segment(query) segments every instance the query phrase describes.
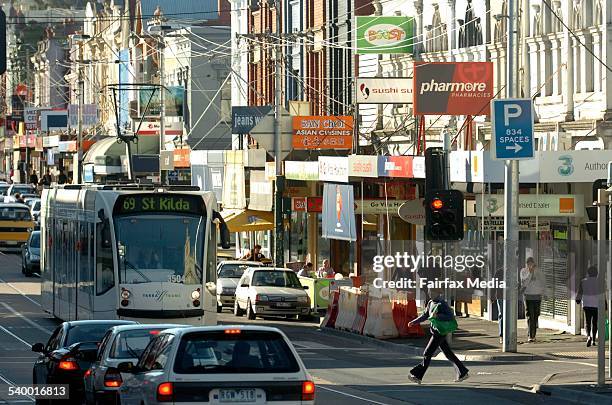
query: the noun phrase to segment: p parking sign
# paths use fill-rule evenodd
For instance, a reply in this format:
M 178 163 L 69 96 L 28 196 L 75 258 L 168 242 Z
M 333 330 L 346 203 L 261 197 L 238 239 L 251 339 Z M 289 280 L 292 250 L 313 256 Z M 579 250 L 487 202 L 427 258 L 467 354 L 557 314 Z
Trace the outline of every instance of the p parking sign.
M 533 159 L 535 154 L 533 101 L 530 99 L 499 99 L 491 101 L 493 137 L 493 158 L 500 160 L 512 160 Z

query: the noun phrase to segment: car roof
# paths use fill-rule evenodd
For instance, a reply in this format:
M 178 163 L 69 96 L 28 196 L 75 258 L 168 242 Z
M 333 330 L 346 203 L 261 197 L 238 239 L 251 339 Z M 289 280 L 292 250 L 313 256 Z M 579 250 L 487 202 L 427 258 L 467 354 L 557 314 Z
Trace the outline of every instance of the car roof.
M 71 327 L 77 326 L 94 325 L 133 325 L 138 323 L 133 321 L 119 320 L 82 320 L 78 321 L 67 321 L 62 324 Z
M 25 208 L 29 210 L 29 208 L 26 204 L 22 203 L 0 203 L 0 207 L 2 207 L 7 208 L 5 207 L 12 208 Z
M 232 264 L 240 264 L 244 265 L 251 266 L 263 267 L 263 265 L 261 262 L 253 261 L 230 260 L 220 261 L 219 265 Z
M 182 328 L 178 328 L 168 329 L 163 332 L 172 334 L 180 337 L 188 333 L 199 332 L 213 332 L 224 331 L 229 329 L 234 330 L 238 329 L 242 331 L 276 332 L 284 336 L 284 334 L 279 328 L 267 326 L 249 325 L 219 325 L 215 326 L 191 326 Z
M 170 324 L 126 324 L 112 327 L 113 332 L 118 333 L 128 331 L 138 330 L 159 329 L 165 330 L 166 329 L 177 329 L 188 325 Z
M 293 270 L 288 268 L 274 267 L 262 267 L 260 268 L 253 268 L 253 270 L 260 271 L 285 271 L 294 272 Z

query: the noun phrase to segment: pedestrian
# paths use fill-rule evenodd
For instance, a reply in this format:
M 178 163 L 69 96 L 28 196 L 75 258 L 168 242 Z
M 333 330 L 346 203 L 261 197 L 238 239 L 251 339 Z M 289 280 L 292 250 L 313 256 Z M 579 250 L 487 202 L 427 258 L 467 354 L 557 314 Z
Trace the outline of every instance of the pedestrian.
M 297 275 L 301 277 L 309 277 L 313 270 L 313 264 L 309 262 L 308 262 L 298 271 Z
M 33 170 L 31 175 L 30 176 L 30 184 L 34 185 L 34 186 L 38 185 L 38 181 L 39 181 L 37 174 L 35 170 Z
M 66 184 L 68 180 L 68 179 L 63 169 L 60 169 L 60 173 L 58 177 L 58 184 Z
M 257 244 L 249 252 L 240 258 L 240 260 L 247 261 L 257 261 L 261 262 L 265 257 L 261 252 L 261 245 Z
M 330 266 L 330 262 L 329 259 L 324 259 L 322 263 L 322 266 L 318 269 L 316 274 L 318 278 L 332 278 L 335 276 L 335 272 L 333 268 Z
M 14 196 L 14 198 L 16 203 L 20 203 L 24 204 L 25 203 L 24 199 L 20 193 L 16 193 Z
M 498 287 L 492 290 L 492 298 L 496 301 L 498 312 L 498 327 L 499 343 L 502 344 L 503 342 L 503 322 L 504 300 L 504 293 L 503 288 Z M 503 267 L 499 267 L 493 276 L 497 286 L 504 280 L 504 274 Z
M 533 257 L 529 257 L 526 261 L 526 267 L 522 268 L 520 272 L 521 287 L 524 296 L 527 315 L 528 331 L 528 342 L 534 342 L 538 326 L 538 319 L 540 314 L 540 310 L 542 297 L 544 295 L 545 285 L 544 275 L 539 272 Z
M 51 185 L 52 181 L 52 178 L 49 169 L 47 168 L 46 172 L 42 177 L 39 183 L 40 183 L 40 185 L 44 187 L 48 187 Z
M 589 347 L 596 344 L 598 313 L 598 304 L 599 296 L 601 293 L 597 278 L 598 274 L 598 269 L 594 266 L 592 266 L 587 269 L 587 277 L 581 280 L 576 298 L 576 303 L 578 304 L 582 303 L 585 316 L 585 322 L 587 337 L 586 347 Z
M 408 378 L 415 383 L 420 384 L 430 364 L 431 359 L 438 348 L 440 348 L 450 362 L 454 364 L 456 372 L 456 377 L 455 382 L 461 382 L 469 377 L 469 370 L 465 366 L 456 356 L 449 345 L 446 335 L 454 331 L 457 326 L 456 320 L 452 310 L 441 295 L 443 290 L 432 289 L 430 292 L 431 299 L 427 304 L 425 311 L 417 318 L 409 322 L 408 327 L 419 324 L 426 320 L 430 320 L 430 330 L 431 336 L 423 354 L 423 361 L 412 369 L 409 374 Z

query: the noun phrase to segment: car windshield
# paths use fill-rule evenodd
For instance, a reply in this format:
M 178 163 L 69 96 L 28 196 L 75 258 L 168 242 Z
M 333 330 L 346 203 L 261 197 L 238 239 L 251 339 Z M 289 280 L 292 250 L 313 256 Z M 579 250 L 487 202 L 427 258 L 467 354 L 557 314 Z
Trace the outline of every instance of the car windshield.
M 40 232 L 33 232 L 31 236 L 30 242 L 30 246 L 33 248 L 40 248 Z
M 249 266 L 240 264 L 224 264 L 219 271 L 218 278 L 241 278 L 244 272 Z
M 111 348 L 109 357 L 117 359 L 126 359 L 130 358 L 134 359 L 138 359 L 151 340 L 159 334 L 160 330 L 159 328 L 152 328 L 150 329 L 139 329 L 120 332 L 117 336 Z
M 115 224 L 118 243 L 120 277 L 122 283 L 135 284 L 153 282 L 171 282 L 198 285 L 202 283 L 203 242 L 205 235 L 205 217 L 200 216 L 176 215 L 134 215 L 116 217 Z
M 118 324 L 89 324 L 77 325 L 73 326 L 69 329 L 66 342 L 66 346 L 69 346 L 75 343 L 82 342 L 100 342 L 107 330 L 114 326 Z
M 241 330 L 240 333 L 225 333 L 225 331 L 203 332 L 197 332 L 186 334 L 182 339 L 178 349 L 174 366 L 174 372 L 179 374 L 238 373 L 294 373 L 300 370 L 298 362 L 282 336 L 278 332 L 264 331 L 251 331 Z
M 38 200 L 34 202 L 32 208 L 33 211 L 40 211 L 41 207 L 41 202 L 42 201 Z
M 15 221 L 31 221 L 31 216 L 30 212 L 27 207 L 4 207 L 0 206 L 0 220 Z
M 11 191 L 11 195 L 15 195 L 16 193 L 25 194 L 33 193 L 34 189 L 32 186 L 26 185 L 21 185 L 17 186 L 14 186 Z
M 264 270 L 260 271 L 255 271 L 253 275 L 252 282 L 252 286 L 270 286 L 294 288 L 302 288 L 299 280 L 296 274 L 292 271 L 277 271 Z

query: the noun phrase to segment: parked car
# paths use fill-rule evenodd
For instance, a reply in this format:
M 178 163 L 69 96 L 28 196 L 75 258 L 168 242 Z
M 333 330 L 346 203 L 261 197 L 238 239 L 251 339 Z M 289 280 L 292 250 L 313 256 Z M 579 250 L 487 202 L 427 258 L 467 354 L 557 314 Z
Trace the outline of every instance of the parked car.
M 32 217 L 33 220 L 38 223 L 40 221 L 41 199 L 37 197 L 33 198 L 29 198 L 25 199 L 25 203 L 30 207 L 30 210 Z
M 262 268 L 253 267 L 245 271 L 237 286 L 234 307 L 234 315 L 241 316 L 246 312 L 248 319 L 253 319 L 257 316 L 276 315 L 307 317 L 310 313 L 310 301 L 308 295 L 301 284 L 296 274 L 293 270 L 285 268 Z
M 136 324 L 132 321 L 110 320 L 89 320 L 85 321 L 76 321 L 64 322 L 56 328 L 46 344 L 37 343 L 32 346 L 33 351 L 41 354 L 33 366 L 33 384 L 68 384 L 70 391 L 69 395 L 71 402 L 78 403 L 83 397 L 83 377 L 85 372 L 91 365 L 95 359 L 99 343 L 109 328 L 118 325 Z
M 236 287 L 245 270 L 249 267 L 260 267 L 264 265 L 260 262 L 232 260 L 230 261 L 222 261 L 217 267 L 217 281 L 216 285 L 217 307 L 217 312 L 220 313 L 223 307 L 228 307 L 233 308 L 234 304 Z
M 157 336 L 164 329 L 180 327 L 182 325 L 167 324 L 139 325 L 127 325 L 115 326 L 108 330 L 101 341 L 95 362 L 91 366 L 84 374 L 84 380 L 85 400 L 86 404 L 118 404 L 118 391 L 123 382 L 121 375 L 116 367 L 119 363 L 128 361 L 136 363 L 138 359 L 151 340 Z
M 137 363 L 123 362 L 117 366 L 124 379 L 119 391 L 121 404 L 204 403 L 216 404 L 246 402 L 256 404 L 274 403 L 291 404 L 315 404 L 315 386 L 312 379 L 292 344 L 284 334 L 276 328 L 256 326 L 214 326 L 210 327 L 193 327 L 165 330 L 150 342 Z
M 29 195 L 37 197 L 36 190 L 34 186 L 29 184 L 11 184 L 6 193 L 4 198 L 4 202 L 8 203 L 15 202 L 14 196 L 18 193 L 22 195 Z
M 3 184 L 0 184 L 0 202 L 2 202 L 7 194 L 9 187 L 10 189 L 10 184 L 5 183 L 1 183 Z
M 27 277 L 31 277 L 34 272 L 40 272 L 40 231 L 32 231 L 26 243 L 22 245 L 22 273 Z

